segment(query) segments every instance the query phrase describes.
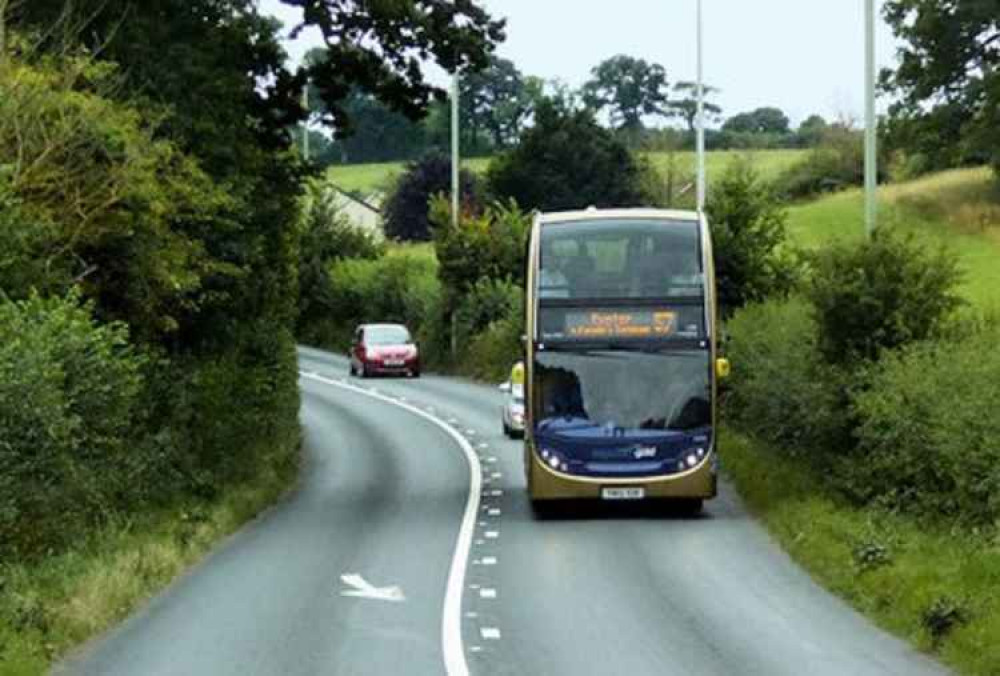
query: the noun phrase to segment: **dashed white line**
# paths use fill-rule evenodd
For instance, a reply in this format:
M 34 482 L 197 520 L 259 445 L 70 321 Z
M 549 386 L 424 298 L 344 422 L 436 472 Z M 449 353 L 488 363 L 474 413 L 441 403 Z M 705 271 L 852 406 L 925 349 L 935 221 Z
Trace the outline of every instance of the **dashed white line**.
M 480 560 L 481 565 L 489 566 L 496 565 L 498 560 L 497 557 L 484 557 Z
M 486 531 L 484 534 L 486 539 L 497 539 L 499 536 L 499 531 Z
M 497 599 L 497 593 L 496 589 L 490 588 L 481 588 L 479 591 L 480 598 L 487 599 Z
M 481 637 L 485 640 L 501 640 L 501 633 L 499 628 L 491 627 L 482 627 L 480 630 Z
M 487 512 L 489 516 L 500 516 L 501 514 L 501 509 L 497 508 L 490 508 Z

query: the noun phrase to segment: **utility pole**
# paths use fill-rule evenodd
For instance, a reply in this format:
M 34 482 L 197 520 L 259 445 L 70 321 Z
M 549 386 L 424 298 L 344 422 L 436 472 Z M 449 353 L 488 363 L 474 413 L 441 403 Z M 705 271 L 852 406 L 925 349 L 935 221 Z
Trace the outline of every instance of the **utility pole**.
M 451 140 L 452 162 L 451 189 L 452 221 L 453 226 L 457 228 L 458 224 L 460 199 L 460 175 L 459 98 L 460 94 L 459 87 L 460 77 L 457 68 L 452 81 L 451 104 Z
M 704 210 L 706 198 L 705 134 L 703 66 L 703 23 L 702 0 L 697 0 L 697 208 L 699 212 Z
M 866 71 L 865 75 L 866 97 L 865 169 L 865 211 L 866 233 L 869 238 L 876 230 L 878 213 L 877 196 L 878 169 L 877 164 L 877 128 L 875 78 L 876 71 L 875 46 L 876 0 L 865 0 L 866 44 Z

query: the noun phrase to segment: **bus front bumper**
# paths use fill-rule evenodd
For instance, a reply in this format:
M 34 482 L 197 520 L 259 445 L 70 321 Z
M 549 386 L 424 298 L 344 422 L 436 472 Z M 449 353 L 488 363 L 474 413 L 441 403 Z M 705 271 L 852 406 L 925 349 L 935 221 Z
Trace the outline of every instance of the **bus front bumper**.
M 701 464 L 686 472 L 668 476 L 625 478 L 582 477 L 564 474 L 553 470 L 543 463 L 535 453 L 530 453 L 528 484 L 531 500 L 544 500 L 603 499 L 605 488 L 642 487 L 644 499 L 708 499 L 717 496 L 717 474 L 714 453 L 708 454 Z

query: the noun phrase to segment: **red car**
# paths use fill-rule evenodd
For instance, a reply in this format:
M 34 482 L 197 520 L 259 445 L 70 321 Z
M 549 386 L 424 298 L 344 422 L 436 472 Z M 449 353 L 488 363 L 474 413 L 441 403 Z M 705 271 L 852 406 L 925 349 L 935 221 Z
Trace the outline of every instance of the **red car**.
M 350 374 L 365 377 L 382 374 L 389 375 L 404 375 L 415 378 L 419 377 L 421 368 L 418 348 L 406 327 L 398 324 L 366 324 L 358 327 L 355 332 L 350 352 Z

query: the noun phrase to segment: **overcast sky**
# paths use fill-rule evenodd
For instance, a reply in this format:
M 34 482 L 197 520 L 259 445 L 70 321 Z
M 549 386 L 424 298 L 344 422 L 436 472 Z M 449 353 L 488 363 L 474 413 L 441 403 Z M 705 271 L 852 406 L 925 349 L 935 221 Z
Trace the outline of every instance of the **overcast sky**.
M 716 98 L 727 116 L 762 106 L 776 106 L 785 110 L 796 123 L 815 111 L 830 119 L 850 115 L 859 120 L 863 112 L 864 43 L 863 0 L 704 0 L 706 36 L 705 51 L 705 82 L 723 89 Z M 507 41 L 499 47 L 498 54 L 513 61 L 524 74 L 560 79 L 576 87 L 588 79 L 590 69 L 604 58 L 622 53 L 660 63 L 666 68 L 669 81 L 693 80 L 696 73 L 695 0 L 480 0 L 493 15 L 507 18 Z M 880 65 L 893 65 L 896 47 L 889 28 L 879 21 L 878 54 Z M 262 9 L 281 18 L 289 28 L 297 21 L 296 11 L 275 0 L 261 0 Z M 294 59 L 321 42 L 316 34 L 308 34 L 287 48 Z M 443 75 L 432 68 L 434 81 L 444 82 Z

